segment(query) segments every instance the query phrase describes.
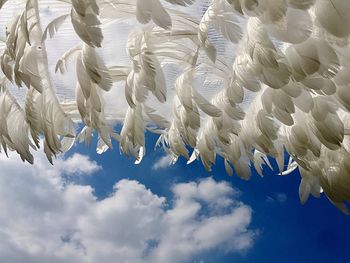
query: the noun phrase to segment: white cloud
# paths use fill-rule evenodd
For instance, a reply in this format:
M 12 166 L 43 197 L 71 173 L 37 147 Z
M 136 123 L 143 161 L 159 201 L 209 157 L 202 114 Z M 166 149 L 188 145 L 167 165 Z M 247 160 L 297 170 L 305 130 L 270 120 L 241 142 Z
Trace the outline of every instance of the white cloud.
M 94 161 L 90 160 L 87 156 L 79 154 L 80 153 L 75 153 L 70 157 L 66 159 L 58 159 L 55 163 L 55 167 L 59 168 L 62 172 L 68 175 L 88 175 L 96 172 L 102 168 Z
M 53 167 L 46 160 L 42 153 L 36 154 L 34 166 L 24 164 L 14 155 L 9 159 L 0 154 L 0 242 L 0 257 L 2 263 L 59 263 L 82 262 L 86 263 L 135 262 L 188 262 L 203 252 L 220 248 L 226 251 L 240 251 L 248 249 L 253 244 L 254 232 L 249 227 L 252 215 L 251 208 L 237 200 L 238 192 L 226 183 L 219 183 L 210 178 L 196 183 L 175 184 L 172 189 L 174 195 L 173 206 L 166 198 L 157 196 L 137 181 L 122 180 L 115 184 L 113 194 L 102 200 L 97 200 L 90 186 L 84 186 L 63 182 L 62 174 L 80 174 L 96 172 L 100 167 L 86 156 L 76 154 L 67 159 L 60 158 Z
M 218 183 L 211 179 L 207 179 L 197 183 L 186 183 L 175 185 L 173 189 L 175 196 L 175 203 L 173 208 L 165 213 L 164 218 L 166 230 L 162 235 L 158 247 L 153 253 L 153 262 L 188 262 L 189 257 L 214 248 L 220 248 L 239 251 L 248 249 L 252 245 L 254 233 L 247 229 L 251 221 L 251 208 L 231 198 L 238 192 L 230 187 L 227 183 Z M 216 211 L 212 215 L 210 211 Z
M 173 158 L 171 155 L 167 154 L 168 155 L 163 156 L 160 158 L 153 164 L 152 169 L 154 170 L 158 170 L 163 169 L 169 166 L 170 166 L 171 163 Z

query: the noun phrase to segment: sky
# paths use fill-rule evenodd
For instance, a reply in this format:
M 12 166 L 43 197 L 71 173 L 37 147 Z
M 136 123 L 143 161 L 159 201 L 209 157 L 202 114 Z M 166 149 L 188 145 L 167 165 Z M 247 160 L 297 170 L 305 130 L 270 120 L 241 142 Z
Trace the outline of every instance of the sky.
M 206 172 L 199 161 L 187 165 L 184 159 L 169 167 L 169 159 L 161 149 L 153 150 L 157 137 L 147 133 L 147 154 L 140 165 L 135 165 L 133 160 L 121 155 L 117 146 L 101 155 L 97 154 L 93 142 L 90 147 L 80 144 L 75 145 L 72 150 L 56 159 L 52 167 L 41 150 L 34 153 L 35 165 L 24 164 L 16 154 L 10 154 L 10 159 L 0 152 L 0 263 L 72 263 L 159 262 L 180 263 L 185 262 L 206 263 L 227 262 L 231 263 L 250 262 L 349 262 L 350 218 L 337 210 L 323 194 L 319 200 L 311 197 L 305 205 L 300 204 L 298 193 L 300 177 L 297 171 L 285 177 L 278 176 L 276 171 L 265 169 L 263 179 L 254 171 L 249 181 L 244 181 L 236 176 L 230 177 L 226 175 L 222 160 L 218 159 L 211 172 Z M 47 41 L 50 67 L 53 72 L 58 58 L 79 39 L 70 32 L 71 27 L 68 22 L 54 38 Z M 52 73 L 59 97 L 74 97 L 74 90 L 66 91 L 77 82 L 73 75 L 60 76 Z M 113 50 L 124 50 L 126 38 L 129 28 L 115 26 L 117 34 L 106 34 L 104 46 L 113 46 Z M 18 11 L 17 1 L 7 1 L 8 13 L 3 10 L 0 19 L 0 35 L 4 34 L 4 23 L 8 20 L 5 15 L 11 16 Z M 59 13 L 51 6 L 42 4 L 42 19 L 46 24 Z M 119 57 L 111 56 L 111 59 L 124 62 L 126 53 L 120 52 Z M 123 96 L 111 96 L 115 104 L 122 105 L 114 99 Z M 196 14 L 199 9 L 192 7 Z M 44 0 L 40 3 L 51 2 Z
M 295 172 L 282 178 L 266 168 L 262 179 L 255 171 L 249 181 L 227 176 L 221 159 L 208 173 L 198 161 L 188 165 L 182 158 L 174 165 L 168 167 L 169 159 L 161 149 L 152 150 L 157 137 L 147 133 L 147 154 L 140 165 L 135 165 L 133 160 L 119 154 L 118 145 L 101 155 L 97 154 L 93 146 L 78 144 L 69 152 L 57 158 L 53 166 L 48 163 L 42 151 L 35 152 L 35 165 L 24 164 L 14 153 L 8 159 L 2 152 L 0 160 L 0 259 L 2 263 L 82 262 L 101 263 L 124 262 L 318 262 L 348 262 L 348 245 L 350 241 L 350 219 L 332 206 L 324 195 L 320 199 L 310 198 L 304 206 L 300 204 L 298 197 L 299 174 Z

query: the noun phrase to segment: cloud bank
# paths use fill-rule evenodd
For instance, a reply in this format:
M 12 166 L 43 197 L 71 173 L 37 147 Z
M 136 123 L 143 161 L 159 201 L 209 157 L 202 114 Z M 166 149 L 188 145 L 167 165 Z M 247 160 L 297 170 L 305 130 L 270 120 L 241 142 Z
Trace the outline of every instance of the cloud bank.
M 177 184 L 172 187 L 173 198 L 168 200 L 164 197 L 159 197 L 137 181 L 129 180 L 122 180 L 116 183 L 110 196 L 102 200 L 97 200 L 92 187 L 74 184 L 62 175 L 88 175 L 96 172 L 102 168 L 86 156 L 76 154 L 66 159 L 60 157 L 55 166 L 49 165 L 42 153 L 37 153 L 35 166 L 24 164 L 14 155 L 9 160 L 0 153 L 0 257 L 2 263 L 68 263 L 85 262 L 89 263 L 142 262 L 189 262 L 203 253 L 216 249 L 241 252 L 250 248 L 254 240 L 254 231 L 249 228 L 252 217 L 252 211 L 250 207 L 238 201 L 238 191 L 230 187 L 227 183 L 217 182 L 210 178 L 199 182 Z

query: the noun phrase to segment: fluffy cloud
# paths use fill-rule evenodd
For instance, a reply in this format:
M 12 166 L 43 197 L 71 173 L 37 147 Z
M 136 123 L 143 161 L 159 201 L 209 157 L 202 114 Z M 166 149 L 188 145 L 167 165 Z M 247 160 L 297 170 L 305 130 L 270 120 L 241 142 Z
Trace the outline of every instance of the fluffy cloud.
M 42 154 L 36 154 L 36 163 L 32 166 L 22 163 L 16 155 L 8 159 L 0 154 L 0 242 L 0 257 L 2 263 L 85 262 L 89 263 L 130 262 L 187 262 L 204 252 L 220 248 L 226 251 L 240 251 L 248 249 L 253 244 L 254 232 L 248 228 L 252 218 L 252 212 L 250 207 L 238 201 L 238 191 L 232 188 L 228 184 L 208 179 L 198 182 L 178 184 L 173 186 L 173 201 L 157 196 L 137 181 L 121 180 L 115 184 L 113 194 L 102 200 L 97 200 L 91 187 L 64 182 L 63 174 L 73 175 L 77 173 L 81 175 L 97 172 L 101 168 L 86 156 L 76 154 L 66 159 L 60 158 L 54 166 L 49 165 Z
M 87 156 L 76 153 L 74 155 L 66 159 L 61 159 L 61 158 L 57 160 L 54 167 L 64 173 L 68 175 L 89 175 L 96 172 L 102 168 L 94 161 L 91 161 Z
M 160 158 L 153 164 L 152 169 L 154 170 L 158 170 L 163 169 L 170 166 L 171 163 L 173 158 L 170 154 L 166 154 L 168 155 L 163 156 Z

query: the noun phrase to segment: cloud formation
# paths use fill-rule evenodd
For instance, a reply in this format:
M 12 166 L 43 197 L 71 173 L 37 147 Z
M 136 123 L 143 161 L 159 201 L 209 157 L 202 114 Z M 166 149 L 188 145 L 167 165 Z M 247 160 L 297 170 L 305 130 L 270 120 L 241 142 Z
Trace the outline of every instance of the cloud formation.
M 42 153 L 36 155 L 36 164 L 32 166 L 22 163 L 15 155 L 8 159 L 0 153 L 0 212 L 0 258 L 3 263 L 56 263 L 85 262 L 89 263 L 140 262 L 187 262 L 204 252 L 219 248 L 228 251 L 244 251 L 252 246 L 255 232 L 248 228 L 252 218 L 252 211 L 250 207 L 238 201 L 238 191 L 230 187 L 227 183 L 216 182 L 211 178 L 197 182 L 177 184 L 172 187 L 173 200 L 168 200 L 153 193 L 139 182 L 125 179 L 115 183 L 113 194 L 102 200 L 98 200 L 91 187 L 64 182 L 63 174 L 73 175 L 77 173 L 81 175 L 94 173 L 102 168 L 86 156 L 76 154 L 66 159 L 60 158 L 54 166 L 49 165 Z
M 66 159 L 59 158 L 55 163 L 55 167 L 57 170 L 58 168 L 61 173 L 64 173 L 68 175 L 89 175 L 94 173 L 103 168 L 94 161 L 90 160 L 89 157 L 78 153 L 76 153 L 70 157 Z
M 157 160 L 155 162 L 152 167 L 153 170 L 158 170 L 166 168 L 170 166 L 173 158 L 170 154 L 166 154 L 168 155 L 163 156 Z

